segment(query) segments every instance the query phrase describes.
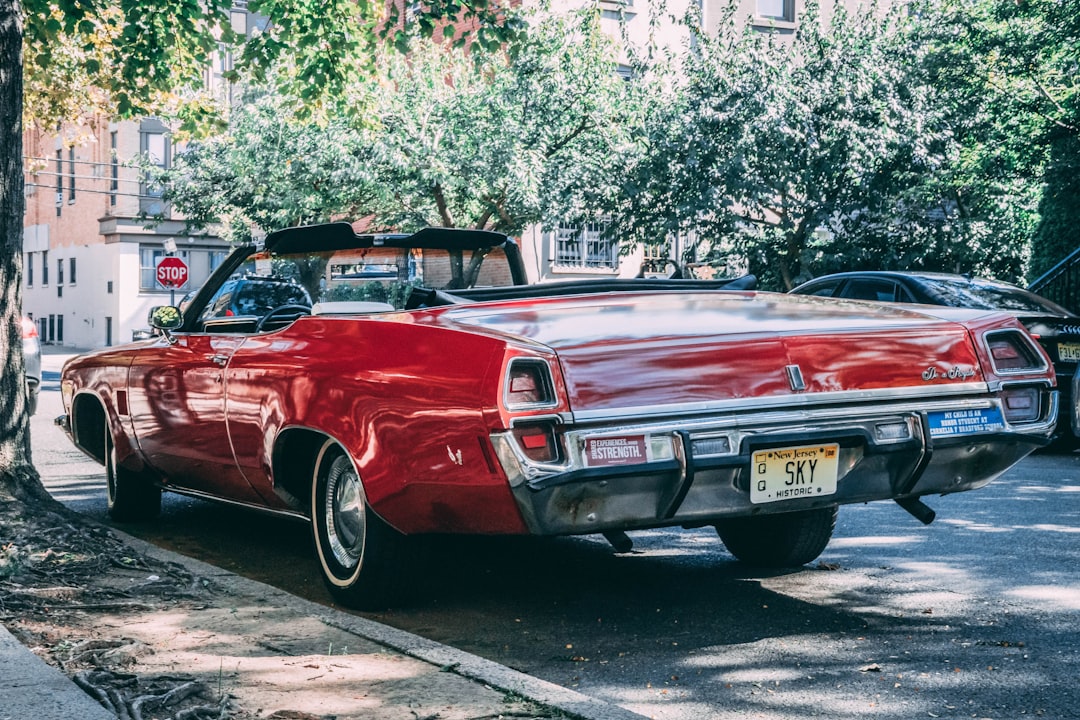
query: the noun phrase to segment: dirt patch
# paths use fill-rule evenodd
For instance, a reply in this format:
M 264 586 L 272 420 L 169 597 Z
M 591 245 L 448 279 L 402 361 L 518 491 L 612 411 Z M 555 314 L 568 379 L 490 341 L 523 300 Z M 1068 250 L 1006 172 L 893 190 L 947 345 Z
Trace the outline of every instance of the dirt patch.
M 11 499 L 0 500 L 0 620 L 16 638 L 47 662 L 63 671 L 100 703 L 123 720 L 207 720 L 211 718 L 298 720 L 361 719 L 476 720 L 483 718 L 561 718 L 565 715 L 461 677 L 451 671 L 389 650 L 365 638 L 259 596 L 190 572 L 186 567 L 138 551 L 110 531 L 64 511 L 43 510 Z

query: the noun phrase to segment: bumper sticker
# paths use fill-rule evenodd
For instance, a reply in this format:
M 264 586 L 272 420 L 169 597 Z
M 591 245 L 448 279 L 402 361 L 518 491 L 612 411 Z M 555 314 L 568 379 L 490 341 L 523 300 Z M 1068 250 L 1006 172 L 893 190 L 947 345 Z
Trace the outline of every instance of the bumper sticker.
M 927 415 L 931 438 L 965 435 L 977 433 L 1005 431 L 1005 423 L 1000 409 L 996 407 L 983 409 L 940 411 L 932 412 Z
M 645 438 L 644 434 L 632 436 L 588 438 L 585 446 L 583 456 L 588 467 L 613 466 L 644 463 L 648 461 Z

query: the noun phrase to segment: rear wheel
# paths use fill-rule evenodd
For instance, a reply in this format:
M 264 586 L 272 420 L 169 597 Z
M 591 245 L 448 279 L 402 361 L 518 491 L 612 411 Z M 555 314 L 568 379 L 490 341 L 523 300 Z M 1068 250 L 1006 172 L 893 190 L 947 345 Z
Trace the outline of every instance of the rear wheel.
M 334 597 L 343 604 L 360 609 L 382 609 L 396 601 L 401 594 L 406 570 L 402 565 L 405 538 L 379 518 L 368 505 L 361 480 L 350 458 L 336 441 L 327 441 L 319 453 L 312 485 L 312 524 L 315 547 L 326 584 Z
M 143 477 L 118 465 L 114 441 L 110 431 L 106 427 L 105 434 L 105 465 L 106 471 L 108 512 L 111 518 L 119 522 L 141 522 L 155 519 L 160 514 L 161 504 L 161 490 Z
M 716 525 L 716 529 L 727 550 L 738 559 L 749 564 L 767 567 L 796 567 L 811 562 L 821 554 L 830 541 L 837 516 L 837 506 L 787 513 L 724 520 Z

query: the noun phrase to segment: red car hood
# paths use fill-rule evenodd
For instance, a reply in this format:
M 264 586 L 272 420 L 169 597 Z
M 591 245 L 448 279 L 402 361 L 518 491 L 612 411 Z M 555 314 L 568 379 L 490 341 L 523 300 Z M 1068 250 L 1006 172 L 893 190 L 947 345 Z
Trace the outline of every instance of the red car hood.
M 984 378 L 967 329 L 956 321 L 988 313 L 967 311 L 948 313 L 949 319 L 909 309 L 770 293 L 701 292 L 693 293 L 604 294 L 537 301 L 486 303 L 447 310 L 441 320 L 543 344 L 557 352 L 574 410 L 643 409 L 655 405 L 694 404 L 755 397 L 895 388 L 921 388 L 931 395 L 933 383 L 981 382 Z M 806 388 L 798 390 L 787 366 L 797 366 Z

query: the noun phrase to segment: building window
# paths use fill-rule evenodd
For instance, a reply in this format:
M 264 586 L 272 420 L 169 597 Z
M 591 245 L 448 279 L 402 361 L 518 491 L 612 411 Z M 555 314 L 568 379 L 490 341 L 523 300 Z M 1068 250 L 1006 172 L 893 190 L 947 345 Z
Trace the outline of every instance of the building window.
M 62 299 L 63 295 L 63 286 L 58 284 L 57 287 L 57 297 Z
M 76 194 L 75 182 L 76 168 L 75 170 L 76 158 L 76 152 L 74 146 L 69 149 L 69 196 L 68 200 L 69 204 L 75 202 L 75 192 Z
M 77 266 L 75 257 L 71 257 L 69 260 L 69 285 L 76 285 L 76 272 Z
M 48 251 L 42 251 L 42 286 L 47 286 L 49 282 Z
M 110 134 L 111 161 L 110 162 L 110 205 L 115 206 L 117 202 L 117 198 L 119 179 L 119 166 L 117 154 L 117 132 L 113 130 Z
M 554 265 L 565 268 L 603 268 L 616 269 L 618 265 L 618 248 L 614 240 L 603 236 L 607 223 L 594 222 L 581 225 L 561 225 L 552 235 L 554 242 Z
M 227 256 L 227 251 L 208 251 L 208 267 L 210 274 L 220 266 Z
M 107 294 L 112 294 L 113 292 L 113 281 L 109 280 L 111 281 L 107 281 Z
M 761 19 L 785 22 L 789 23 L 794 21 L 794 0 L 756 0 L 756 11 L 757 17 Z
M 61 286 L 64 282 L 64 263 L 63 259 L 57 259 L 57 284 Z
M 56 207 L 56 213 L 58 217 L 61 215 L 63 200 L 63 159 L 62 150 L 56 150 L 56 167 L 55 171 L 56 179 L 56 197 L 55 201 Z
M 27 287 L 33 287 L 34 283 L 34 253 L 26 253 L 26 283 Z
M 151 164 L 162 170 L 167 169 L 170 165 L 171 143 L 166 133 L 168 129 L 160 121 L 153 119 L 143 120 L 140 126 L 140 151 Z M 163 189 L 160 184 L 153 179 L 143 176 L 140 185 L 140 211 L 150 215 L 166 215 L 166 206 L 160 199 L 163 194 Z
M 163 170 L 168 167 L 168 150 L 169 146 L 167 138 L 164 132 L 142 132 L 141 137 L 142 151 L 153 165 Z M 163 194 L 159 184 L 144 182 L 141 194 L 148 197 L 159 197 Z
M 157 264 L 165 255 L 164 249 L 159 247 L 157 248 L 144 246 L 140 248 L 140 289 L 145 291 L 158 289 L 156 281 L 156 268 Z

